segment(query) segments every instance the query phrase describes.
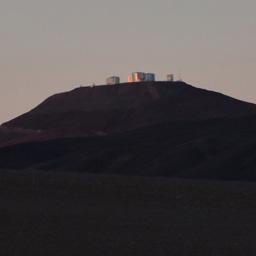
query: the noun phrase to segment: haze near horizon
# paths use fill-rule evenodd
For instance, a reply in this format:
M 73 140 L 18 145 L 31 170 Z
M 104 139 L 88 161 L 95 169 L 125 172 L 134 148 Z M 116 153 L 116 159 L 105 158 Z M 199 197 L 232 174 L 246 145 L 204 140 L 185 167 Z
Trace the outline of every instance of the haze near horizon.
M 126 82 L 129 74 L 135 71 L 152 72 L 156 74 L 156 80 L 165 80 L 168 73 L 173 73 L 177 80 L 180 69 L 182 79 L 186 82 L 195 86 L 220 92 L 236 98 L 251 102 L 256 103 L 256 92 L 254 71 L 256 67 L 256 53 L 255 49 L 256 37 L 254 31 L 256 2 L 251 0 L 240 1 L 236 0 L 209 1 L 195 0 L 190 2 L 178 0 L 169 1 L 165 0 L 133 0 L 122 2 L 115 0 L 81 1 L 53 0 L 38 1 L 26 0 L 22 1 L 12 0 L 0 3 L 1 38 L 0 50 L 1 56 L 0 63 L 1 71 L 0 104 L 1 108 L 0 123 L 7 121 L 29 110 L 54 93 L 70 90 L 80 85 L 105 84 L 106 77 L 114 75 L 120 76 L 122 82 Z

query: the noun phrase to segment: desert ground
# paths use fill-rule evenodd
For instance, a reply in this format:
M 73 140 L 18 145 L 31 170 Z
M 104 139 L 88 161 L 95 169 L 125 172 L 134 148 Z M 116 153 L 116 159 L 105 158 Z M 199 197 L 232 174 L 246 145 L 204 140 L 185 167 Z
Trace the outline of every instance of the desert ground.
M 24 256 L 105 255 L 118 255 L 122 256 L 139 255 L 205 256 L 238 255 L 256 255 L 256 184 L 247 182 L 230 182 L 174 179 L 150 177 L 134 177 L 100 174 L 61 172 L 46 172 L 31 170 L 0 170 L 0 214 L 1 218 L 0 237 L 0 250 L 2 256 Z

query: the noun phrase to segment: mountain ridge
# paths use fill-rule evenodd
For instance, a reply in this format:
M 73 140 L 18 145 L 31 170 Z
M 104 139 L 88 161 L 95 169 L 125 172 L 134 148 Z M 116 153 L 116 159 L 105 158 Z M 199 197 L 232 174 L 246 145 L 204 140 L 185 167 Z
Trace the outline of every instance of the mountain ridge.
M 68 127 L 75 127 L 87 132 L 104 132 L 108 133 L 132 130 L 149 125 L 157 123 L 162 123 L 177 120 L 197 120 L 248 115 L 256 113 L 256 105 L 238 100 L 222 94 L 194 87 L 183 82 L 144 82 L 142 83 L 127 83 L 110 86 L 101 86 L 77 88 L 71 91 L 53 95 L 48 98 L 32 110 L 8 122 L 2 124 L 2 126 L 41 130 Z

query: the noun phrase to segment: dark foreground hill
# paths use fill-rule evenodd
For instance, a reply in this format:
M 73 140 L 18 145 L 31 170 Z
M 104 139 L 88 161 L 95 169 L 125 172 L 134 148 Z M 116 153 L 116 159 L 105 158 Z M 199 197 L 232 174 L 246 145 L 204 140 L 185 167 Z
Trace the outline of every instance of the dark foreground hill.
M 255 200 L 256 184 L 247 183 L 196 181 L 177 180 L 154 178 L 122 177 L 107 175 L 95 175 L 71 173 L 37 172 L 32 170 L 23 172 L 11 171 L 0 171 L 0 181 L 1 201 L 0 214 L 1 218 L 0 227 L 0 241 L 1 255 L 30 256 L 54 256 L 58 255 L 65 256 L 75 255 L 100 256 L 104 255 L 109 256 L 153 256 L 157 255 L 188 256 L 214 256 L 241 255 L 252 256 L 256 255 L 255 241 L 256 237 L 256 205 Z
M 3 124 L 0 130 L 0 143 L 8 144 L 14 144 L 27 141 L 50 139 L 60 137 L 102 135 L 128 131 L 156 124 L 180 120 L 187 121 L 213 119 L 214 118 L 228 118 L 256 114 L 256 105 L 240 101 L 218 93 L 197 88 L 182 82 L 147 82 L 143 83 L 130 83 L 111 86 L 101 86 L 77 88 L 71 91 L 54 95 L 50 97 L 31 111 L 12 120 Z M 10 132 L 6 138 L 6 129 Z
M 194 121 L 184 121 L 155 125 L 134 131 L 104 136 L 98 136 L 63 138 L 40 142 L 30 142 L 11 146 L 0 149 L 0 168 L 13 169 L 31 168 L 39 170 L 52 171 L 103 173 L 125 175 L 170 177 L 191 179 L 226 180 L 239 180 L 256 181 L 256 116 L 245 117 Z

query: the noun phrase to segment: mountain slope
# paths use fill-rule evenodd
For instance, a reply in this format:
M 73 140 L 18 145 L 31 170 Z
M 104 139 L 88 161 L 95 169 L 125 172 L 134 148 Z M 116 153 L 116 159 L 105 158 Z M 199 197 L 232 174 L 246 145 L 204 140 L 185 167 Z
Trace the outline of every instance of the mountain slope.
M 256 136 L 255 132 L 256 126 L 256 116 L 227 119 L 220 119 L 170 123 L 151 126 L 131 132 L 126 132 L 114 135 L 78 138 L 64 138 L 41 142 L 34 142 L 16 145 L 0 149 L 0 168 L 14 169 L 25 168 L 31 168 L 48 171 L 88 172 L 95 173 L 110 173 L 122 175 L 152 176 L 216 180 L 239 180 L 256 181 Z

